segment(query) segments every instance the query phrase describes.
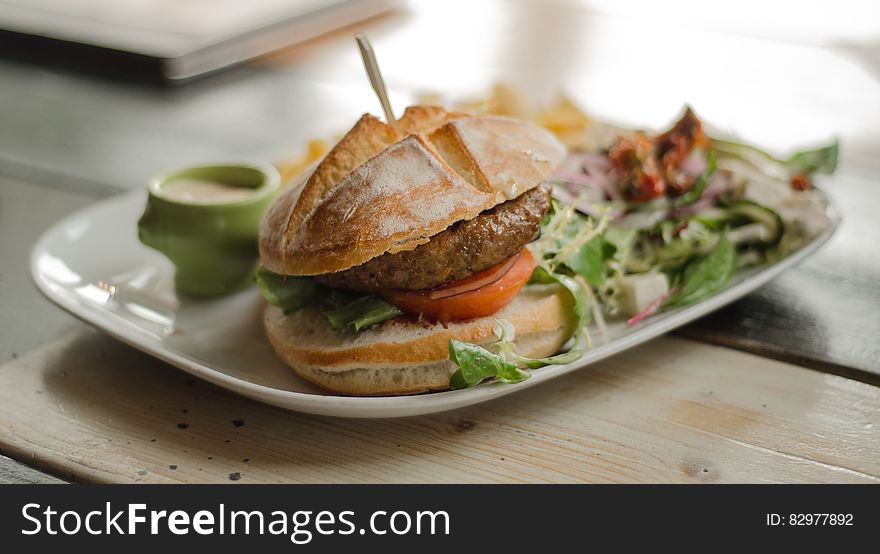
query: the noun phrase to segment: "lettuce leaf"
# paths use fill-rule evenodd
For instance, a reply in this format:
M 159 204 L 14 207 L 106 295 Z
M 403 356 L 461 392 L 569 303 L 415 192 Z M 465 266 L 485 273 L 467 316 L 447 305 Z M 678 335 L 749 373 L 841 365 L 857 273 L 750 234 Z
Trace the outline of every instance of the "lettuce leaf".
M 287 276 L 277 274 L 260 265 L 255 274 L 255 280 L 262 295 L 270 304 L 280 307 L 286 315 L 311 305 L 321 305 L 323 314 L 335 330 L 358 332 L 371 326 L 402 314 L 400 310 L 377 295 L 367 295 L 322 286 L 314 278 Z
M 584 353 L 588 346 L 587 334 L 583 332 L 576 332 L 577 338 L 574 345 L 566 352 L 552 356 L 541 358 L 530 358 L 519 355 L 515 351 L 515 330 L 512 324 L 508 321 L 496 318 L 494 326 L 495 333 L 499 338 L 497 342 L 493 344 L 498 353 L 513 363 L 532 369 L 536 369 L 550 365 L 564 365 L 578 360 Z
M 605 279 L 607 270 L 605 261 L 614 256 L 616 250 L 614 245 L 602 238 L 611 220 L 606 211 L 597 221 L 581 213 L 571 205 L 563 205 L 553 198 L 550 209 L 542 224 L 542 231 L 539 239 L 532 243 L 531 248 L 541 264 L 554 273 L 574 273 L 582 276 L 595 285 L 601 284 Z
M 335 308 L 321 310 L 323 314 L 327 319 L 333 328 L 340 331 L 350 331 L 357 332 L 402 314 L 401 310 L 377 295 L 366 295 Z
M 717 244 L 707 253 L 693 260 L 686 265 L 681 275 L 680 284 L 676 292 L 668 297 L 664 303 L 664 307 L 671 307 L 689 304 L 705 299 L 721 289 L 732 279 L 737 267 L 737 259 L 735 247 L 725 234 L 722 234 Z
M 606 260 L 613 257 L 616 251 L 616 247 L 601 236 L 595 236 L 568 258 L 565 263 L 572 271 L 582 276 L 591 284 L 595 286 L 601 285 L 605 281 L 607 274 Z
M 542 266 L 537 266 L 534 271 L 530 279 L 529 283 L 536 284 L 545 284 L 558 283 L 569 293 L 572 298 L 575 317 L 574 327 L 576 330 L 586 326 L 590 320 L 589 298 L 581 283 L 574 277 L 555 272 L 551 272 L 546 268 Z
M 313 303 L 320 286 L 312 277 L 301 277 L 278 275 L 260 264 L 255 273 L 255 281 L 263 297 L 271 304 L 280 307 L 286 315 Z
M 527 379 L 530 375 L 500 355 L 494 354 L 480 346 L 463 342 L 456 339 L 450 339 L 448 348 L 451 360 L 460 368 L 452 376 L 450 380 L 450 388 L 455 389 L 467 388 L 476 385 L 485 380 L 493 377 L 497 380 L 504 383 L 516 383 Z
M 803 173 L 808 175 L 814 173 L 830 174 L 834 172 L 836 168 L 839 154 L 839 143 L 836 141 L 829 145 L 818 149 L 798 152 L 785 160 L 784 165 L 790 170 L 794 172 Z

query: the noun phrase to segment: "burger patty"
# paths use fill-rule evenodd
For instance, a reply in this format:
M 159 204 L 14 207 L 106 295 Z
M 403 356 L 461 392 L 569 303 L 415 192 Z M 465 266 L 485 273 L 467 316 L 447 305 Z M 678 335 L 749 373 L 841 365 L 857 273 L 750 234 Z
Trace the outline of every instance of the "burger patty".
M 328 286 L 368 292 L 376 292 L 389 289 L 418 290 L 428 289 L 467 277 L 500 263 L 532 241 L 540 229 L 540 224 L 550 205 L 550 184 L 543 183 L 516 198 L 500 204 L 470 220 L 456 223 L 413 250 L 384 254 L 358 266 L 339 272 L 317 276 L 318 281 Z

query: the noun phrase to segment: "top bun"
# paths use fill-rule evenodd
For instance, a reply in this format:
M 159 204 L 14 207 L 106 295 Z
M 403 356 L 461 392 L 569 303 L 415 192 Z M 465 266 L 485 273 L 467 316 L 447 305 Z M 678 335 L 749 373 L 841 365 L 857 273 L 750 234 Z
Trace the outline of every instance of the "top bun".
M 458 221 L 472 219 L 481 212 L 516 197 L 541 183 L 566 154 L 563 146 L 551 133 L 533 124 L 506 117 L 448 112 L 439 107 L 417 106 L 407 108 L 395 128 L 366 113 L 321 162 L 300 192 L 299 187 L 289 187 L 278 196 L 261 222 L 259 242 L 262 263 L 273 272 L 288 275 L 316 275 L 341 271 L 364 263 L 385 253 L 411 250 Z

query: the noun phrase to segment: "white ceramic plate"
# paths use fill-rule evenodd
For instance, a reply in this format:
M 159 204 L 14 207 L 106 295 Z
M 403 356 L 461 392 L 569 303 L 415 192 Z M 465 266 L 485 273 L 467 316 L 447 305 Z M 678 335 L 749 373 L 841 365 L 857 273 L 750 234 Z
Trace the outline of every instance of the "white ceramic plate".
M 239 394 L 288 409 L 331 416 L 372 418 L 406 416 L 450 410 L 520 391 L 590 364 L 675 329 L 749 293 L 808 256 L 830 237 L 839 221 L 836 211 L 827 206 L 833 225 L 803 249 L 773 265 L 739 272 L 727 289 L 696 305 L 656 315 L 629 329 L 623 322 L 608 324 L 608 342 L 596 346 L 575 363 L 564 366 L 552 366 L 533 371 L 532 378 L 515 385 L 488 383 L 470 389 L 399 397 L 347 397 L 330 394 L 301 379 L 275 355 L 263 332 L 261 318 L 264 302 L 255 288 L 215 300 L 197 300 L 176 296 L 173 285 L 173 266 L 160 254 L 138 242 L 136 223 L 145 205 L 146 193 L 127 193 L 85 209 L 57 223 L 40 238 L 32 251 L 31 268 L 34 280 L 44 294 L 61 307 L 112 336 L 196 376 Z

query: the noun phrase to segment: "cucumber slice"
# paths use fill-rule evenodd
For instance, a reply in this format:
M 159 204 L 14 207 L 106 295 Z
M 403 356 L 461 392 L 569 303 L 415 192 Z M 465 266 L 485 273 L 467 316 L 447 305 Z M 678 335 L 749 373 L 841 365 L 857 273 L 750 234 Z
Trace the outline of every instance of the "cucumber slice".
M 714 230 L 719 229 L 730 220 L 730 214 L 725 209 L 714 207 L 700 211 L 697 215 L 696 215 L 691 218 Z
M 784 228 L 783 222 L 780 216 L 776 211 L 758 203 L 750 200 L 741 200 L 727 205 L 727 210 L 733 220 L 743 219 L 760 224 L 764 227 L 766 232 L 758 242 L 767 246 L 772 246 L 777 244 L 781 239 L 783 234 Z

